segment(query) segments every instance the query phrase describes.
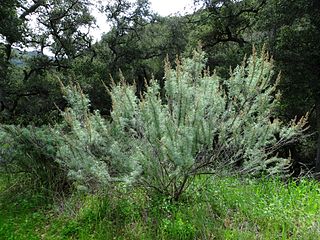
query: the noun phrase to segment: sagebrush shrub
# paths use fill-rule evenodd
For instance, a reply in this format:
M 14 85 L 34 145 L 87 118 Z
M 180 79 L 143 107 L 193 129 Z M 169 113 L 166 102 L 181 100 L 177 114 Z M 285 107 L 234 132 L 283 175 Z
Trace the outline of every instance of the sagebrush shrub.
M 294 120 L 289 124 L 285 124 L 275 117 L 274 111 L 280 95 L 276 91 L 276 84 L 272 84 L 272 61 L 264 51 L 258 57 L 255 52 L 232 72 L 229 79 L 223 79 L 205 68 L 205 53 L 199 50 L 194 52 L 193 58 L 178 61 L 174 70 L 167 61 L 165 67 L 165 86 L 162 90 L 157 80 L 151 79 L 142 96 L 137 97 L 135 86 L 126 84 L 123 78 L 118 85 L 114 84 L 110 92 L 113 104 L 110 122 L 101 117 L 98 111 L 92 113 L 88 111 L 90 103 L 88 99 L 77 86 L 62 87 L 70 107 L 63 112 L 64 122 L 51 130 L 52 139 L 60 139 L 55 152 L 55 160 L 68 172 L 68 176 L 80 187 L 104 186 L 119 181 L 142 186 L 154 190 L 177 200 L 195 175 L 213 173 L 225 169 L 245 174 L 282 174 L 287 172 L 290 161 L 277 156 L 277 151 L 280 147 L 302 135 L 307 119 Z
M 136 164 L 125 157 L 125 154 L 129 155 L 129 149 L 117 142 L 118 137 L 123 138 L 125 136 L 120 136 L 113 124 L 102 118 L 98 110 L 91 114 L 88 109 L 90 105 L 88 98 L 82 92 L 79 86 L 70 86 L 63 86 L 64 94 L 70 105 L 62 114 L 64 118 L 64 123 L 56 127 L 56 134 L 63 137 L 63 143 L 58 147 L 56 159 L 63 167 L 69 171 L 68 176 L 75 181 L 76 186 L 82 189 L 100 185 L 105 186 L 112 182 L 131 182 L 131 176 L 136 170 Z
M 39 127 L 27 126 L 29 127 L 22 127 L 11 125 L 0 125 L 0 173 L 15 174 L 13 175 L 24 174 L 25 180 L 30 179 L 35 187 L 41 187 L 53 191 L 62 191 L 67 190 L 69 183 L 66 170 L 59 165 L 56 160 L 57 148 L 62 144 L 62 140 L 58 135 L 53 134 L 52 129 L 47 126 Z
M 276 119 L 273 113 L 277 100 L 276 85 L 271 85 L 272 69 L 272 61 L 264 51 L 259 58 L 255 52 L 232 72 L 230 78 L 226 80 L 220 78 L 215 74 L 210 74 L 205 68 L 205 54 L 201 51 L 196 51 L 192 59 L 183 59 L 174 70 L 166 62 L 165 77 L 165 97 L 161 99 L 159 83 L 152 79 L 140 101 L 136 96 L 134 87 L 123 83 L 113 87 L 111 93 L 113 101 L 113 110 L 112 115 L 113 125 L 117 130 L 119 138 L 119 145 L 124 146 L 130 150 L 124 152 L 126 159 L 132 159 L 140 164 L 141 173 L 137 180 L 145 186 L 153 188 L 162 193 L 178 198 L 187 185 L 190 178 L 196 175 L 204 173 L 211 173 L 218 169 L 235 169 L 240 172 L 254 174 L 262 171 L 271 174 L 280 174 L 285 172 L 289 164 L 287 159 L 280 158 L 275 154 L 278 148 L 302 134 L 306 122 L 305 118 L 287 125 Z

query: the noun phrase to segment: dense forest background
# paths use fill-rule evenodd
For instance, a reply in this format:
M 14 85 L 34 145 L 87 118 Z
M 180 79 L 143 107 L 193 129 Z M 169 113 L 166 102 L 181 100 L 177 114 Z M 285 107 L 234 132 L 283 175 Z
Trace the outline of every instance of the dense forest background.
M 61 83 L 65 84 L 77 82 L 91 100 L 90 111 L 99 110 L 103 117 L 109 118 L 112 107 L 111 99 L 106 90 L 114 82 L 119 82 L 123 74 L 127 83 L 137 83 L 136 95 L 138 96 L 145 91 L 147 82 L 153 77 L 159 81 L 160 86 L 164 87 L 164 59 L 174 63 L 177 57 L 190 57 L 193 51 L 200 43 L 206 54 L 208 68 L 215 69 L 220 76 L 229 77 L 229 69 L 240 63 L 245 55 L 251 55 L 253 45 L 259 50 L 264 45 L 274 60 L 276 74 L 281 72 L 281 80 L 278 88 L 282 95 L 276 111 L 282 120 L 289 122 L 296 117 L 300 118 L 309 112 L 309 122 L 308 137 L 285 146 L 278 153 L 284 157 L 291 157 L 294 161 L 292 171 L 298 176 L 302 170 L 320 172 L 320 48 L 320 3 L 316 0 L 243 0 L 239 1 L 225 0 L 194 0 L 195 10 L 192 14 L 163 17 L 150 10 L 150 3 L 146 0 L 131 1 L 117 0 L 99 4 L 86 0 L 32 0 L 2 0 L 0 7 L 0 118 L 1 124 L 10 124 L 22 126 L 45 126 L 61 121 L 60 111 L 65 109 L 68 105 L 61 90 Z M 88 30 L 95 25 L 95 18 L 92 14 L 92 8 L 99 8 L 107 18 L 107 23 L 112 28 L 95 43 Z

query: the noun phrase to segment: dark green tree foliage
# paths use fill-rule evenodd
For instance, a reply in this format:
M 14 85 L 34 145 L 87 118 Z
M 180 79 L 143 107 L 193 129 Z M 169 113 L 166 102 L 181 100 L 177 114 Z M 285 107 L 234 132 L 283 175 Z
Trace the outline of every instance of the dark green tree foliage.
M 87 28 L 93 23 L 93 19 L 90 15 L 88 8 L 90 2 L 86 0 L 47 0 L 49 1 L 38 0 L 30 1 L 18 0 L 16 1 L 4 1 L 0 8 L 1 15 L 0 40 L 1 38 L 0 49 L 0 67 L 2 71 L 0 82 L 1 90 L 0 95 L 1 109 L 1 114 L 0 118 L 2 121 L 27 122 L 32 121 L 35 114 L 40 115 L 39 122 L 46 122 L 46 115 L 55 109 L 54 100 L 58 103 L 62 99 L 60 94 L 57 95 L 58 85 L 52 76 L 53 72 L 59 71 L 61 75 L 65 71 L 70 68 L 71 61 L 81 56 L 91 48 L 91 38 L 86 30 L 81 30 L 81 28 Z M 21 52 L 18 47 L 22 49 L 29 48 L 33 48 L 32 52 Z
M 206 26 L 206 28 L 201 37 L 205 47 L 211 47 L 221 42 L 234 42 L 242 46 L 248 42 L 245 30 L 246 31 L 251 27 L 253 22 L 252 19 L 262 8 L 266 1 L 262 0 L 255 1 L 249 0 L 238 1 L 228 0 L 195 0 L 195 4 L 201 5 L 200 14 L 196 14 L 196 21 Z
M 200 40 L 204 49 L 208 54 L 208 64 L 209 66 L 218 70 L 226 77 L 227 77 L 230 66 L 235 67 L 238 62 L 240 62 L 242 57 L 246 54 L 250 54 L 253 42 L 252 41 L 252 27 L 255 23 L 257 14 L 262 10 L 265 4 L 266 0 L 259 0 L 255 1 L 249 0 L 238 1 L 228 0 L 196 0 L 194 1 L 197 11 L 193 14 L 186 17 L 186 19 L 192 30 L 190 34 L 190 41 L 194 46 Z
M 277 68 L 282 71 L 282 80 L 279 86 L 283 94 L 282 98 L 280 111 L 284 118 L 289 119 L 297 115 L 300 116 L 309 110 L 310 114 L 311 132 L 320 131 L 320 49 L 319 45 L 320 39 L 320 5 L 319 1 L 313 0 L 308 1 L 298 0 L 289 1 L 275 0 L 269 0 L 265 6 L 256 25 L 261 37 L 258 41 L 269 42 L 269 48 L 276 61 Z M 313 159 L 316 158 L 316 166 L 318 173 L 320 170 L 320 137 L 317 141 L 314 137 L 314 142 L 318 142 L 317 156 L 315 156 L 316 152 L 315 148 L 308 144 L 305 153 L 300 153 L 299 161 L 312 165 Z M 301 151 L 301 147 L 295 146 L 297 151 Z M 311 152 L 311 154 L 306 153 Z
M 149 1 L 144 0 L 133 3 L 128 1 L 115 1 L 111 4 L 105 6 L 104 10 L 109 20 L 112 24 L 112 28 L 110 32 L 105 35 L 99 45 L 102 47 L 108 46 L 108 50 L 111 55 L 109 70 L 114 79 L 119 79 L 118 73 L 120 69 L 127 78 L 127 81 L 136 81 L 138 85 L 138 91 L 143 89 L 144 81 L 154 75 L 163 77 L 163 62 L 167 55 L 173 60 L 177 54 L 181 54 L 184 50 L 186 43 L 186 38 L 183 33 L 184 27 L 178 18 L 163 18 L 154 13 L 150 9 L 150 5 Z
M 177 55 L 184 54 L 187 43 L 187 27 L 182 19 L 178 17 L 161 17 L 154 13 L 150 9 L 150 3 L 147 1 L 138 1 L 134 2 L 126 1 L 111 1 L 101 7 L 107 17 L 108 22 L 111 26 L 111 30 L 105 34 L 99 42 L 93 45 L 94 56 L 90 53 L 83 57 L 77 59 L 73 64 L 73 70 L 76 78 L 86 93 L 90 96 L 91 102 L 91 108 L 100 110 L 103 115 L 109 115 L 111 108 L 111 97 L 105 94 L 105 89 L 103 83 L 109 87 L 112 81 L 118 82 L 120 78 L 120 70 L 126 77 L 126 81 L 131 83 L 136 82 L 138 95 L 145 90 L 145 80 L 154 76 L 161 81 L 161 86 L 164 85 L 163 78 L 164 74 L 163 67 L 166 56 L 173 62 Z
M 40 34 L 35 36 L 36 40 L 36 44 L 40 44 L 41 48 L 49 46 L 51 51 L 54 53 L 54 57 L 57 63 L 62 60 L 70 59 L 74 59 L 82 55 L 91 45 L 91 38 L 89 35 L 89 29 L 80 30 L 82 27 L 89 28 L 93 23 L 94 18 L 91 16 L 89 11 L 90 1 L 86 0 L 53 0 L 43 6 L 37 19 L 40 29 L 38 30 L 43 30 Z M 63 63 L 57 67 L 65 67 Z M 52 39 L 48 38 L 50 35 Z
M 0 110 L 3 111 L 5 107 L 4 99 L 6 94 L 5 88 L 7 83 L 8 76 L 11 72 L 10 65 L 9 61 L 11 57 L 12 51 L 11 47 L 14 42 L 21 41 L 22 37 L 22 22 L 19 18 L 16 12 L 16 8 L 18 3 L 17 1 L 3 0 L 0 5 L 0 69 L 1 73 L 0 86 Z
M 147 49 L 142 46 L 144 43 L 141 39 L 146 30 L 147 26 L 151 23 L 156 21 L 156 16 L 150 10 L 148 1 L 138 1 L 135 3 L 131 3 L 128 1 L 116 1 L 111 6 L 111 4 L 105 7 L 105 12 L 109 20 L 112 24 L 112 30 L 105 36 L 103 41 L 111 51 L 112 60 L 110 67 L 110 72 L 115 78 L 117 73 L 120 69 L 126 74 L 140 78 L 145 78 L 147 73 L 147 69 L 139 66 L 142 60 L 152 58 L 154 52 L 149 53 L 150 44 Z

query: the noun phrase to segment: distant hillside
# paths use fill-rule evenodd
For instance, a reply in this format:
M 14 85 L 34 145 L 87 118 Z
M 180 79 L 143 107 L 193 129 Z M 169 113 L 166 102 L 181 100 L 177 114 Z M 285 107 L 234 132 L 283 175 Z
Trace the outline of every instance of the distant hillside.
M 31 58 L 35 57 L 41 54 L 39 52 L 34 50 L 35 51 L 22 51 L 18 49 L 14 49 L 13 52 L 13 56 L 14 56 L 10 61 L 13 65 L 18 66 L 19 66 L 23 67 L 25 64 L 25 60 Z

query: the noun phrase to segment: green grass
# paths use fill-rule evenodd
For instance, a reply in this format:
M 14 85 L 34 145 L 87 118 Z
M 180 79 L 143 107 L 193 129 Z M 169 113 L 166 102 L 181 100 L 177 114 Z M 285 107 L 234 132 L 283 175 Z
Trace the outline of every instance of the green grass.
M 21 185 L 21 181 L 8 182 L 5 178 L 0 178 L 0 239 L 304 239 L 320 239 L 320 186 L 317 182 L 306 179 L 296 182 L 283 183 L 279 180 L 265 179 L 259 180 L 230 178 L 199 178 L 183 197 L 179 203 L 173 203 L 167 199 L 160 196 L 149 197 L 143 190 L 137 189 L 132 193 L 124 188 L 109 190 L 105 193 L 89 194 L 74 194 L 70 196 L 56 198 L 48 197 L 45 191 L 27 190 L 28 184 Z
M 0 239 L 9 239 L 40 239 L 41 235 L 39 226 L 45 225 L 48 220 L 48 216 L 45 211 L 47 210 L 50 205 L 48 203 L 48 197 L 36 191 L 30 191 L 30 185 L 28 184 L 29 190 L 23 187 L 27 185 L 22 184 L 22 179 L 9 180 L 4 177 L 0 177 Z

